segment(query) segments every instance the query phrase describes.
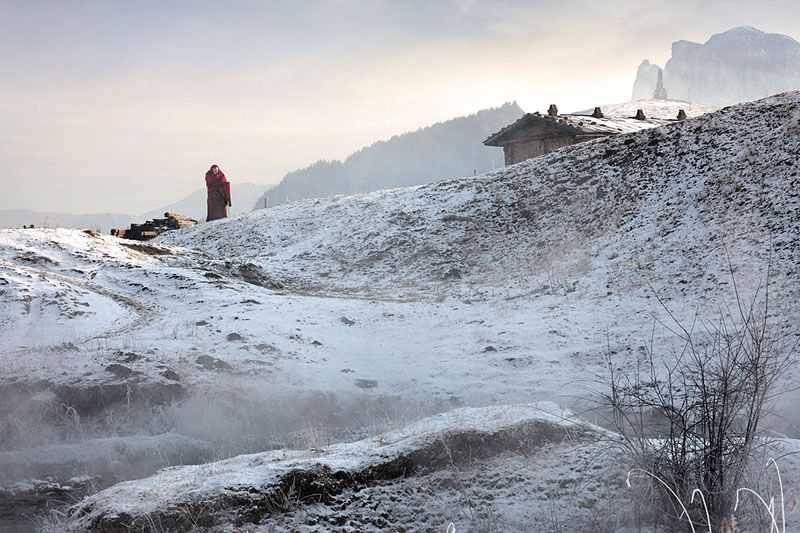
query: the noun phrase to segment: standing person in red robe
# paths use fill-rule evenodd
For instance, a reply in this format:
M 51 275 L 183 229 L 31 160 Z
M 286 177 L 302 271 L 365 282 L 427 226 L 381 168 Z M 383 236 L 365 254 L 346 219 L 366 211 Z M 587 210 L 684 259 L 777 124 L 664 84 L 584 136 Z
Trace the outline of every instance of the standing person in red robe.
M 207 189 L 207 221 L 217 220 L 228 216 L 228 208 L 231 204 L 230 184 L 221 170 L 215 163 L 207 172 L 205 176 Z

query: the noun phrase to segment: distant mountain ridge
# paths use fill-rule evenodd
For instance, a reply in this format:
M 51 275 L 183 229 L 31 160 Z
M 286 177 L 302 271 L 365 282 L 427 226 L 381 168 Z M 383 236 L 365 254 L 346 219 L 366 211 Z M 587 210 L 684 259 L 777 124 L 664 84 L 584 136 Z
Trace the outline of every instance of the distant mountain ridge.
M 205 186 L 190 195 L 176 202 L 143 214 L 144 218 L 162 217 L 165 212 L 173 212 L 193 218 L 201 222 L 206 216 L 206 200 L 207 194 Z M 232 205 L 228 212 L 232 215 L 240 214 L 251 211 L 254 204 L 271 185 L 248 183 L 239 183 L 232 179 L 231 186 Z
M 704 45 L 684 40 L 672 43 L 672 55 L 663 69 L 663 83 L 669 98 L 717 106 L 726 106 L 741 102 L 754 100 L 778 93 L 800 89 L 800 43 L 787 35 L 766 33 L 751 27 L 737 27 L 723 33 L 712 35 Z M 633 101 L 653 97 L 660 67 L 645 60 L 638 68 L 633 91 Z
M 259 199 L 254 208 L 260 208 L 306 198 L 322 197 L 334 194 L 346 194 L 423 184 L 442 179 L 461 177 L 477 172 L 482 173 L 503 165 L 503 152 L 500 148 L 486 147 L 482 143 L 490 134 L 515 121 L 525 113 L 514 101 L 500 107 L 483 110 L 471 115 L 442 122 L 411 132 L 395 136 L 385 141 L 379 141 L 352 154 L 343 161 L 318 161 L 305 168 L 288 173 L 278 185 L 268 191 Z
M 20 228 L 24 226 L 90 229 L 107 234 L 112 228 L 122 228 L 134 223 L 141 223 L 148 219 L 159 218 L 166 212 L 173 212 L 202 221 L 206 216 L 206 189 L 202 188 L 178 201 L 147 212 L 141 215 L 96 213 L 79 215 L 56 212 L 41 212 L 33 210 L 0 210 L 0 228 Z M 233 205 L 230 209 L 230 214 L 235 215 L 250 211 L 253 204 L 271 185 L 233 182 L 231 186 L 232 201 Z
M 32 225 L 37 228 L 46 227 L 55 227 L 89 229 L 105 233 L 116 227 L 125 227 L 134 222 L 141 221 L 139 217 L 126 214 L 82 214 L 78 215 L 55 212 L 42 212 L 25 209 L 18 210 L 0 210 L 0 228 L 19 228 Z

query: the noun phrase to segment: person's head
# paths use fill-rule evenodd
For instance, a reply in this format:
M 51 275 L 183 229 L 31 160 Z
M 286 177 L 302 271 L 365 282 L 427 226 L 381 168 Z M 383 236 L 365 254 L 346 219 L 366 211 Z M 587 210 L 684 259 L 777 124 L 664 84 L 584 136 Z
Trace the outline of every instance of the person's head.
M 215 165 L 212 165 L 210 169 L 213 174 L 215 174 L 219 173 L 219 169 L 220 170 L 218 165 L 214 164 Z

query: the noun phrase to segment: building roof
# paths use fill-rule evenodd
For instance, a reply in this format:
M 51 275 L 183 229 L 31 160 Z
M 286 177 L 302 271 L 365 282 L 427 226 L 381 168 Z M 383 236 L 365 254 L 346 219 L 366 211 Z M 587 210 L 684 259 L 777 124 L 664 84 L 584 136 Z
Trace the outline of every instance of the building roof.
M 658 118 L 671 119 L 676 117 L 682 108 L 689 119 L 708 113 L 717 111 L 721 108 L 712 106 L 676 100 L 662 100 L 648 99 L 604 105 L 600 106 L 604 117 L 634 117 L 638 109 L 642 109 L 647 118 Z M 582 110 L 576 110 L 571 114 L 580 115 L 592 114 L 593 107 Z
M 630 133 L 675 122 L 675 120 L 665 119 L 645 119 L 610 117 L 597 118 L 591 115 L 566 114 L 553 116 L 536 113 L 527 113 L 518 120 L 495 133 L 485 140 L 484 144 L 488 146 L 503 146 L 509 138 L 526 127 L 539 121 L 547 121 L 554 131 L 559 130 L 566 134 L 590 137 L 596 137 L 619 134 Z

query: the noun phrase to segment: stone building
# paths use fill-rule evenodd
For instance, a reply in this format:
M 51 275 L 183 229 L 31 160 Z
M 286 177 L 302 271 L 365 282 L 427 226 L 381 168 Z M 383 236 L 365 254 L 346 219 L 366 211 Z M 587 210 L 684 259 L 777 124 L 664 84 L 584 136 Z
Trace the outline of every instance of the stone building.
M 627 118 L 613 117 L 605 117 L 598 106 L 591 115 L 565 114 L 559 115 L 556 105 L 552 105 L 546 114 L 528 113 L 515 122 L 495 133 L 485 140 L 483 145 L 503 147 L 506 165 L 513 164 L 544 154 L 562 147 L 599 138 L 638 131 L 663 125 L 677 120 L 647 118 L 641 109 L 637 111 L 636 117 Z

